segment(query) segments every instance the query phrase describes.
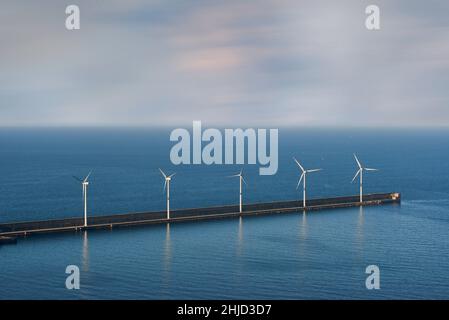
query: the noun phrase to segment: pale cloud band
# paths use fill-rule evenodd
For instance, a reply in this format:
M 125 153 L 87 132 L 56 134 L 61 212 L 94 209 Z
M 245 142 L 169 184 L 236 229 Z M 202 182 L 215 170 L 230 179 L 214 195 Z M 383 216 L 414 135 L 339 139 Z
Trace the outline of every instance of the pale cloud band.
M 371 1 L 300 1 L 296 0 L 218 1 L 76 1 L 81 10 L 81 30 L 71 31 L 65 30 L 65 2 L 44 1 L 8 1 L 2 4 L 0 38 L 0 125 L 60 126 L 73 125 L 161 125 L 174 126 L 188 124 L 195 118 L 211 125 L 270 126 L 449 126 L 449 26 L 447 1 L 375 1 L 381 10 L 381 31 L 368 31 L 365 27 L 365 9 Z

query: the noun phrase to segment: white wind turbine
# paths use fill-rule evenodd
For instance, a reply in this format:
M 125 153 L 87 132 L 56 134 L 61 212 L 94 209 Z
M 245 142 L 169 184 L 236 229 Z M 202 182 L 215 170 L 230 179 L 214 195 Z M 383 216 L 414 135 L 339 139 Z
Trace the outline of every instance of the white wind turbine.
M 317 172 L 317 171 L 321 171 L 323 169 L 313 169 L 305 170 L 303 167 L 296 158 L 293 158 L 296 163 L 299 167 L 301 169 L 302 173 L 298 182 L 296 189 L 298 189 L 302 180 L 303 180 L 303 208 L 306 208 L 306 177 L 308 173 Z
M 242 213 L 242 198 L 243 184 L 244 182 L 246 186 L 247 185 L 246 181 L 243 176 L 243 170 L 242 168 L 239 174 L 233 175 L 228 177 L 239 177 L 239 187 L 240 185 L 239 194 L 239 212 Z
M 174 173 L 168 176 L 159 168 L 159 170 L 163 176 L 165 180 L 164 185 L 164 191 L 167 190 L 166 192 L 167 196 L 167 220 L 171 219 L 170 218 L 170 184 L 171 178 L 177 173 Z
M 90 176 L 92 172 L 91 170 L 88 175 L 83 179 L 81 179 L 75 176 L 72 177 L 76 179 L 76 180 L 82 183 L 83 193 L 84 211 L 84 227 L 87 227 L 87 194 L 89 182 L 88 179 Z
M 358 175 L 360 176 L 360 203 L 364 202 L 363 201 L 363 171 L 378 171 L 378 169 L 371 168 L 367 168 L 363 167 L 356 155 L 354 153 L 354 157 L 356 161 L 359 168 L 351 182 L 351 183 L 355 180 Z

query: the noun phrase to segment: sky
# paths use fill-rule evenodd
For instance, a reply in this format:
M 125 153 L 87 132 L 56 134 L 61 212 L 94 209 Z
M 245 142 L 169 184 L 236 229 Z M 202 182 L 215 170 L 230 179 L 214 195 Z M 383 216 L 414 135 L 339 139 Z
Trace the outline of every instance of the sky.
M 306 1 L 296 0 L 145 0 L 95 0 L 40 1 L 28 0 L 0 0 L 0 126 L 187 126 L 197 119 L 209 126 L 242 127 L 329 127 L 449 127 L 449 1 L 385 0 Z M 65 29 L 66 5 L 77 4 L 81 12 L 81 29 L 70 31 Z M 370 31 L 365 26 L 365 9 L 370 3 L 380 7 L 380 30 Z

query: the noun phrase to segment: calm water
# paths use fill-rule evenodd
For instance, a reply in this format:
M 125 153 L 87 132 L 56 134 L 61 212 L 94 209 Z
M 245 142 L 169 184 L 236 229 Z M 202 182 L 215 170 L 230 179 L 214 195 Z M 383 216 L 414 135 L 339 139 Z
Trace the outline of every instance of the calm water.
M 20 241 L 16 246 L 0 246 L 0 298 L 36 299 L 57 298 L 191 299 L 212 298 L 274 299 L 316 298 L 320 299 L 351 298 L 449 298 L 449 131 L 374 131 L 312 130 L 296 131 L 280 129 L 279 172 L 274 176 L 258 176 L 258 166 L 245 166 L 247 185 L 244 201 L 251 202 L 301 198 L 296 188 L 298 171 L 291 158 L 296 155 L 307 167 L 323 167 L 325 171 L 308 176 L 309 197 L 357 194 L 357 184 L 349 183 L 356 171 L 352 153 L 356 151 L 366 166 L 378 167 L 381 171 L 365 175 L 365 192 L 400 191 L 403 197 L 402 205 L 350 209 L 215 221 L 187 223 L 84 233 L 34 236 Z M 94 168 L 89 191 L 89 211 L 97 215 L 133 211 L 164 209 L 163 181 L 157 167 L 178 172 L 172 183 L 172 208 L 179 208 L 236 203 L 238 199 L 238 180 L 225 178 L 239 170 L 240 166 L 171 166 L 169 159 L 169 131 L 118 129 L 61 130 L 57 129 L 0 129 L 0 222 L 82 216 L 82 188 L 71 176 L 83 176 Z M 70 264 L 79 265 L 81 272 L 81 291 L 65 290 L 65 267 Z M 379 265 L 381 272 L 381 290 L 369 291 L 365 289 L 365 267 L 371 264 Z

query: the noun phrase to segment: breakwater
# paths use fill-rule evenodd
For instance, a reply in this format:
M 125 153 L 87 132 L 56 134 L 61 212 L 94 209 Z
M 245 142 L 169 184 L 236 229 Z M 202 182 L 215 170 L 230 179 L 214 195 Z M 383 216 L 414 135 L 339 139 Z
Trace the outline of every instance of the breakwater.
M 139 225 L 188 221 L 228 218 L 253 215 L 272 214 L 342 208 L 346 207 L 367 206 L 397 203 L 400 203 L 401 197 L 400 193 L 392 192 L 394 193 L 371 194 L 364 195 L 362 204 L 357 196 L 337 197 L 331 198 L 313 199 L 307 200 L 307 206 L 304 208 L 301 200 L 284 201 L 249 204 L 243 205 L 243 212 L 239 213 L 239 205 L 234 205 L 172 210 L 170 212 L 170 220 L 166 216 L 166 211 L 158 211 L 95 216 L 88 217 L 88 227 L 83 227 L 84 221 L 82 217 L 50 220 L 6 223 L 0 224 L 0 245 L 3 240 L 9 243 L 12 237 L 26 236 L 39 233 L 62 232 L 130 226 Z

